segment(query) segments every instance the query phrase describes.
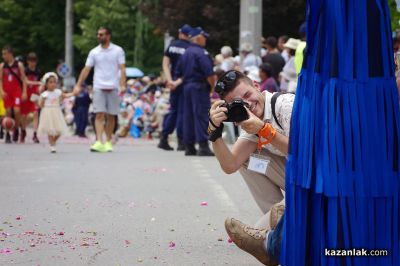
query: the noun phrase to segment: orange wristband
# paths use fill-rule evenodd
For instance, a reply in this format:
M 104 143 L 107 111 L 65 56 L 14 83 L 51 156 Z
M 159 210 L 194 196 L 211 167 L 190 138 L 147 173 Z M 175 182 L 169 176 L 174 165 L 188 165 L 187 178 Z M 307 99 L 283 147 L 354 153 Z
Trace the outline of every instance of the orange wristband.
M 264 126 L 258 133 L 259 138 L 258 143 L 258 149 L 261 150 L 262 146 L 265 145 L 270 144 L 274 138 L 276 134 L 276 130 L 272 126 L 270 123 L 265 123 Z M 261 138 L 265 139 L 265 141 L 261 141 Z

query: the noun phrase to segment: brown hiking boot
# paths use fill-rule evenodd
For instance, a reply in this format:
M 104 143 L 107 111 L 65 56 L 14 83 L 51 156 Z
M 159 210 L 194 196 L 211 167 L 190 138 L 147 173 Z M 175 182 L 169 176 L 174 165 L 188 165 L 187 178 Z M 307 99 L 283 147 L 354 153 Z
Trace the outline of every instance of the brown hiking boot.
M 241 249 L 252 255 L 265 265 L 272 266 L 277 266 L 278 264 L 274 263 L 269 257 L 265 249 L 264 244 L 267 230 L 263 230 L 255 229 L 233 218 L 227 218 L 225 221 L 225 228 L 229 236 L 234 243 Z
M 284 202 L 279 202 L 272 206 L 271 210 L 270 211 L 270 226 L 271 230 L 274 230 L 277 224 L 283 215 L 285 210 L 285 206 Z

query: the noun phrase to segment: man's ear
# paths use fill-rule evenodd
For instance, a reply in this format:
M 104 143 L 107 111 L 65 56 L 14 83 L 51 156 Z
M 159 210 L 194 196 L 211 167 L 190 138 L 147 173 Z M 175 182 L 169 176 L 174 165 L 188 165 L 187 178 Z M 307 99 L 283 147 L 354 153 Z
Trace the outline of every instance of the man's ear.
M 261 89 L 261 88 L 258 82 L 257 82 L 253 80 L 252 83 L 253 81 L 253 87 L 255 87 L 259 92 Z

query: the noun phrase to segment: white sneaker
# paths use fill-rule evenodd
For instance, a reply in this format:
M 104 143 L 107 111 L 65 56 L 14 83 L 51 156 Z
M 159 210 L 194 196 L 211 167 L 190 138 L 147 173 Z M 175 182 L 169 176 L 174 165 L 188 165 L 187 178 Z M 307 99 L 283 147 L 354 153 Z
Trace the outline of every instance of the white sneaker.
M 52 153 L 56 153 L 56 147 L 54 146 L 50 146 L 50 152 Z

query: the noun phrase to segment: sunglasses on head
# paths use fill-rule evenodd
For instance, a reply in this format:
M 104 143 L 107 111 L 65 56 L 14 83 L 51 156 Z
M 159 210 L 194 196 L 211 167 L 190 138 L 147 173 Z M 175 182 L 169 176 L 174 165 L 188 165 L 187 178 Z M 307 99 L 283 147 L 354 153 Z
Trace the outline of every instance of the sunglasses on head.
M 235 70 L 231 70 L 224 74 L 217 82 L 215 87 L 215 91 L 220 95 L 225 93 L 231 89 L 231 86 L 233 86 L 238 76 L 238 75 Z

